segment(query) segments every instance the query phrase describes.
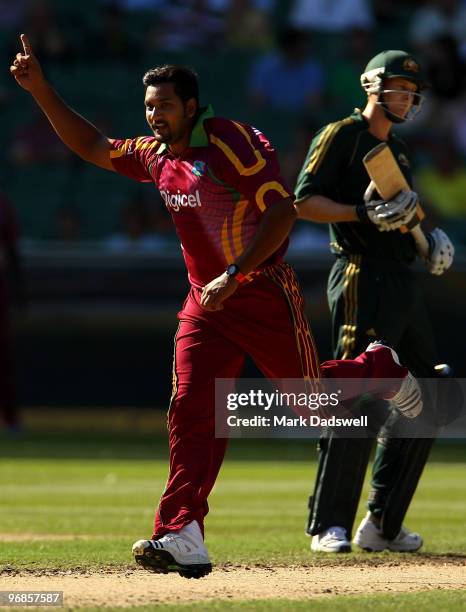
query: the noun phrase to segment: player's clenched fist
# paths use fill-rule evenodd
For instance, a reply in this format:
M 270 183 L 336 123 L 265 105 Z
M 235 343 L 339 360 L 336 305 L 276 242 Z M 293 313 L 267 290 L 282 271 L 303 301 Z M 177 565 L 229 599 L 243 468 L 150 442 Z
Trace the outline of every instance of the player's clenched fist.
M 224 273 L 203 287 L 200 303 L 204 309 L 210 311 L 223 310 L 222 302 L 235 292 L 238 286 L 238 282 L 234 279 L 225 273 Z
M 20 38 L 22 46 L 22 52 L 17 54 L 15 59 L 10 67 L 10 71 L 20 86 L 26 90 L 31 92 L 45 80 L 39 63 L 34 55 L 29 41 L 26 35 L 21 34 Z

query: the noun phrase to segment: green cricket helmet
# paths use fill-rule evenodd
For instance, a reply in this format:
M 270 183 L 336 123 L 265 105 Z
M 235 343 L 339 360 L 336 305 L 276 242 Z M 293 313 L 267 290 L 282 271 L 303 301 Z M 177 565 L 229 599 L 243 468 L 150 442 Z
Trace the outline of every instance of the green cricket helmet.
M 378 54 L 370 60 L 360 78 L 362 87 L 368 95 L 375 94 L 379 96 L 379 102 L 388 118 L 393 122 L 398 123 L 414 118 L 420 110 L 424 97 L 418 92 L 430 86 L 426 79 L 418 62 L 407 52 L 400 50 L 387 50 Z M 392 90 L 384 89 L 386 79 L 396 77 L 403 78 L 413 83 L 417 86 L 417 92 L 414 96 L 413 105 L 405 118 L 388 110 L 383 100 L 383 94 Z

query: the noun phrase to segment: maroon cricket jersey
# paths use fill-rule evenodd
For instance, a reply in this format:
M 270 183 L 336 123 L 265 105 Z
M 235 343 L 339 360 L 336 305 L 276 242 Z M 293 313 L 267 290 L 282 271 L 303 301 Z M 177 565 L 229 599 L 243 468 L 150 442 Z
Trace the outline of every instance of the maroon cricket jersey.
M 291 193 L 282 179 L 275 150 L 264 135 L 251 126 L 223 118 L 214 117 L 210 106 L 201 115 L 192 132 L 189 147 L 179 155 L 174 155 L 166 145 L 149 136 L 114 141 L 110 155 L 115 171 L 142 182 L 153 182 L 160 192 L 164 202 L 171 214 L 179 237 L 191 285 L 200 288 L 223 273 L 228 265 L 235 262 L 251 242 L 265 210 L 276 202 L 289 197 Z M 288 239 L 281 246 L 261 267 L 281 261 L 288 245 Z

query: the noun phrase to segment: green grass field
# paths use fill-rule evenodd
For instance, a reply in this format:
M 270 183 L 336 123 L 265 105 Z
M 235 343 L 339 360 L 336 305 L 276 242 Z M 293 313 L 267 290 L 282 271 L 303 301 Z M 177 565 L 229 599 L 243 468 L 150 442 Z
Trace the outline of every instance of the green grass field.
M 64 433 L 58 434 L 30 434 L 14 439 L 2 437 L 0 441 L 0 571 L 76 568 L 132 567 L 131 545 L 134 540 L 150 536 L 153 512 L 165 484 L 167 467 L 167 442 L 163 435 L 155 437 L 140 434 Z M 233 441 L 210 503 L 211 511 L 206 523 L 207 543 L 214 563 L 249 565 L 263 564 L 281 566 L 292 564 L 310 565 L 335 561 L 310 554 L 308 540 L 303 533 L 307 500 L 316 470 L 315 444 L 304 441 L 249 441 Z M 444 443 L 436 446 L 407 518 L 407 524 L 423 534 L 425 541 L 424 554 L 434 557 L 447 554 L 466 557 L 466 496 L 465 485 L 466 445 Z M 421 605 L 422 609 L 455 609 L 461 593 L 405 594 L 406 602 L 402 607 Z M 280 609 L 285 601 L 233 603 L 223 609 Z M 366 563 L 375 556 L 360 552 L 338 558 L 340 563 Z M 344 609 L 346 597 L 332 598 L 332 608 Z M 391 610 L 390 597 L 379 595 L 377 600 Z M 364 599 L 359 597 L 358 609 L 366 609 Z M 362 503 L 357 520 L 365 513 Z M 321 601 L 322 609 L 327 609 L 328 602 Z M 376 556 L 387 560 L 387 552 Z M 24 538 L 24 534 L 36 535 L 29 540 Z M 211 602 L 208 609 L 219 609 Z
M 456 591 L 450 591 L 434 593 L 420 593 L 404 595 L 380 595 L 375 600 L 374 596 L 344 596 L 326 601 L 318 599 L 313 599 L 311 604 L 309 601 L 281 600 L 232 601 L 192 603 L 182 605 L 142 606 L 137 608 L 138 612 L 149 612 L 155 609 L 171 612 L 215 612 L 248 612 L 252 610 L 256 612 L 282 612 L 286 610 L 290 610 L 302 612 L 316 609 L 320 612 L 348 612 L 373 611 L 375 607 L 379 610 L 397 612 L 432 612 L 464 610 L 466 603 L 466 592 Z M 99 608 L 85 608 L 86 612 L 98 612 Z M 134 610 L 134 608 L 124 608 L 119 608 L 119 612 Z

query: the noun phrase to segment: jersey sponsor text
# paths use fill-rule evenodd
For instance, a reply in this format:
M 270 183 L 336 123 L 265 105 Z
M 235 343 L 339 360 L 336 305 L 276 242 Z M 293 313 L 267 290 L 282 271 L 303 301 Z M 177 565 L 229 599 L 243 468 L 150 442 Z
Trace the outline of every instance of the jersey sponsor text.
M 197 189 L 194 194 L 187 194 L 183 193 L 179 190 L 177 190 L 177 193 L 172 193 L 161 189 L 160 193 L 163 200 L 167 208 L 170 208 L 176 212 L 177 212 L 182 208 L 190 207 L 192 208 L 197 207 L 201 207 L 201 203 L 199 191 Z

